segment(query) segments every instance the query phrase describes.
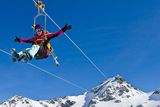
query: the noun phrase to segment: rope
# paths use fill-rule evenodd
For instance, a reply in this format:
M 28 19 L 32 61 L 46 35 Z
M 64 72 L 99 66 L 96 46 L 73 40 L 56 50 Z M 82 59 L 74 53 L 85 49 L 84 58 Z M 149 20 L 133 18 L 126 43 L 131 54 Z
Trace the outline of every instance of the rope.
M 102 76 L 106 79 L 107 77 L 106 76 L 100 68 L 90 59 L 78 45 L 69 37 L 69 34 L 68 36 L 65 32 L 64 34 L 75 47 L 79 50 L 82 54 L 93 66 L 94 67 L 98 70 L 96 71 L 99 71 Z M 53 23 L 53 24 L 57 26 L 57 28 L 61 30 L 60 26 L 44 11 L 46 10 L 41 10 L 45 13 L 43 14 L 47 14 L 46 15 Z M 37 4 L 35 1 L 35 0 L 32 1 Z
M 52 73 L 51 73 L 48 71 L 44 69 L 42 69 L 42 68 L 35 65 L 31 63 L 25 63 L 27 64 L 37 69 L 38 69 L 43 72 L 51 76 L 61 80 L 73 86 L 85 91 L 89 91 L 88 90 L 74 83 L 69 81 L 69 80 L 64 79 Z M 13 56 L 11 54 L 1 49 L 0 50 L 0 51 L 10 56 Z
M 11 56 L 11 54 L 1 49 L 0 50 L 0 51 L 10 56 Z

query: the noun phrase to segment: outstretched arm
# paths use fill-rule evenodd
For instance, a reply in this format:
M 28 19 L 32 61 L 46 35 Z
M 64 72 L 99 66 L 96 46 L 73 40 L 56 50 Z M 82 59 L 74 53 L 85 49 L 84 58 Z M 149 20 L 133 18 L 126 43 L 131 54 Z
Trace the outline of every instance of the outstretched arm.
M 66 30 L 69 30 L 73 27 L 70 25 L 66 24 L 62 29 L 55 33 L 49 34 L 47 35 L 48 39 L 51 39 L 59 36 L 63 34 Z
M 34 38 L 24 39 L 17 37 L 13 40 L 16 42 L 25 43 L 33 43 L 34 42 Z
M 63 34 L 63 31 L 61 30 L 57 31 L 59 32 L 48 34 L 47 37 L 49 39 L 51 39 L 59 36 Z

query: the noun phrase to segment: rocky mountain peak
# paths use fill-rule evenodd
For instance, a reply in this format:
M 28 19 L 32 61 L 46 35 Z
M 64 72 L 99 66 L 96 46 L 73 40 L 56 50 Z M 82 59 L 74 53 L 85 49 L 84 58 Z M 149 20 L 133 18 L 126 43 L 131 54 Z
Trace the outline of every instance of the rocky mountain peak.
M 123 76 L 118 75 L 105 81 L 95 88 L 94 88 L 90 91 L 93 92 L 97 98 L 104 101 L 108 101 L 113 100 L 119 97 L 124 98 L 128 97 L 126 98 L 128 98 L 132 96 L 136 93 L 139 94 L 137 93 L 142 93 L 137 89 L 135 88 L 122 77 Z

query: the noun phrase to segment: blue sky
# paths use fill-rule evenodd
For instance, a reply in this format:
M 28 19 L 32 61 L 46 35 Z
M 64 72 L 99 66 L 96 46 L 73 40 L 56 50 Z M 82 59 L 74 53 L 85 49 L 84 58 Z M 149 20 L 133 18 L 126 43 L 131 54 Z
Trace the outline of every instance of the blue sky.
M 73 30 L 66 32 L 99 67 L 104 72 L 107 77 L 111 77 L 118 74 L 122 76 L 136 87 L 147 92 L 160 88 L 159 84 L 160 80 L 159 75 L 160 65 L 160 29 L 160 0 L 134 0 L 130 1 L 126 0 L 111 0 L 98 0 L 90 1 L 82 0 L 78 1 L 70 0 L 45 0 L 47 13 L 62 27 L 66 23 L 72 24 Z M 0 101 L 3 101 L 14 95 L 20 95 L 35 99 L 49 99 L 55 97 L 70 95 L 75 95 L 85 92 L 66 83 L 23 63 L 16 64 L 12 62 L 10 57 L 0 52 Z M 83 56 L 64 35 L 55 39 L 51 42 L 59 59 L 61 66 L 57 68 L 54 64 L 51 58 L 45 60 L 37 61 L 33 60 L 32 63 L 37 65 L 57 75 L 75 83 L 89 90 L 105 80 L 103 77 Z M 2 0 L 0 9 L 1 11 L 0 19 L 1 27 L 0 25 L 1 33 L 0 31 L 1 38 L 0 49 L 8 51 L 9 49 L 14 47 L 18 50 L 24 49 L 31 46 L 28 44 L 15 43 L 13 40 L 16 34 L 17 36 L 25 38 L 32 37 L 33 33 L 31 26 L 33 23 L 33 18 L 36 13 L 36 9 L 33 5 L 32 0 L 17 0 L 13 1 L 9 0 Z M 54 32 L 58 30 L 48 19 L 48 24 L 47 26 L 48 30 Z

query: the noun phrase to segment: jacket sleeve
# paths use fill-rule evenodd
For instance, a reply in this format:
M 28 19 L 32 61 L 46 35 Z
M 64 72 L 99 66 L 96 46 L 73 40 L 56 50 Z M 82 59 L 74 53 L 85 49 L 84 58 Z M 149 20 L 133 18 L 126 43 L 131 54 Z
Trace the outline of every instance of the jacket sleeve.
M 34 36 L 33 38 L 25 39 L 20 38 L 19 42 L 24 43 L 33 43 L 34 41 Z
M 59 32 L 48 34 L 47 37 L 49 39 L 51 39 L 59 36 L 63 34 L 63 31 L 61 30 L 57 31 Z

